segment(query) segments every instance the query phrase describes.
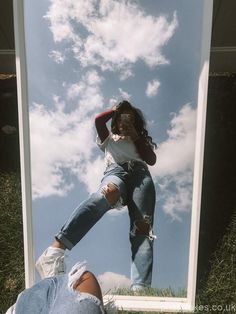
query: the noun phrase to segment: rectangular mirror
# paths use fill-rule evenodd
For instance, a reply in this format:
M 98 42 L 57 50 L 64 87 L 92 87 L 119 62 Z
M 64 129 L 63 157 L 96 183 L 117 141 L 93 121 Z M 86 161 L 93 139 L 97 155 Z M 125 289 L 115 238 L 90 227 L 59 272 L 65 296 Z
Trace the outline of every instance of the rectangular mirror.
M 195 295 L 203 158 L 212 10 L 212 1 L 167 0 L 133 1 L 91 1 L 87 0 L 71 1 L 48 0 L 42 1 L 14 0 L 14 8 L 18 93 L 21 145 L 21 164 L 23 197 L 26 285 L 30 286 L 40 278 L 35 271 L 35 261 L 50 244 L 74 209 L 98 188 L 105 169 L 104 154 L 97 146 L 94 119 L 96 115 L 125 100 L 141 110 L 146 120 L 148 133 L 157 145 L 156 153 L 157 162 L 149 167 L 155 188 L 155 212 L 150 214 L 154 226 L 146 237 L 153 250 L 144 261 L 151 264 L 148 275 L 152 286 L 139 292 L 130 290 L 135 271 L 139 272 L 131 237 L 134 230 L 130 226 L 130 208 L 125 207 L 109 210 L 68 254 L 66 261 L 68 270 L 77 260 L 87 260 L 89 269 L 97 276 L 102 288 L 105 300 L 113 299 L 119 308 L 130 310 L 193 311 L 195 303 Z

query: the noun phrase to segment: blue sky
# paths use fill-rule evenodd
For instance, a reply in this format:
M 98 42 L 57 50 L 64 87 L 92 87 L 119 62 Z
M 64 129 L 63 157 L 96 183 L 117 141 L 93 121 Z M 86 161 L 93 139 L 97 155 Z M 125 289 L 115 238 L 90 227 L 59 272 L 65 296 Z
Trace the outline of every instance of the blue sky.
M 28 76 L 30 121 L 34 243 L 36 258 L 52 241 L 54 236 L 76 206 L 97 188 L 104 169 L 103 155 L 94 142 L 96 135 L 93 122 L 95 114 L 108 108 L 123 99 L 127 99 L 143 111 L 147 120 L 149 132 L 158 145 L 156 165 L 150 168 L 155 183 L 157 196 L 154 231 L 157 236 L 154 247 L 153 286 L 158 288 L 173 287 L 187 287 L 187 276 L 193 168 L 194 157 L 197 93 L 200 59 L 202 1 L 173 0 L 125 1 L 104 0 L 98 1 L 65 1 L 53 0 L 33 1 L 25 0 L 26 46 Z M 130 246 L 128 238 L 129 222 L 126 207 L 120 211 L 116 210 L 108 212 L 68 255 L 68 267 L 78 260 L 87 260 L 89 268 L 97 275 L 105 291 L 117 285 L 128 286 L 130 273 Z

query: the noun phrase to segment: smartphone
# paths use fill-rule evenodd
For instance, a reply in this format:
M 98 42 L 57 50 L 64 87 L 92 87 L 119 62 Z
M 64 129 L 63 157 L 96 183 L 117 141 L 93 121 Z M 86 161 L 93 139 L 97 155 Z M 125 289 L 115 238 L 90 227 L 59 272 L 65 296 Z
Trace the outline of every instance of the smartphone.
M 131 122 L 131 118 L 130 114 L 122 114 L 120 115 L 121 121 L 121 122 L 127 124 Z

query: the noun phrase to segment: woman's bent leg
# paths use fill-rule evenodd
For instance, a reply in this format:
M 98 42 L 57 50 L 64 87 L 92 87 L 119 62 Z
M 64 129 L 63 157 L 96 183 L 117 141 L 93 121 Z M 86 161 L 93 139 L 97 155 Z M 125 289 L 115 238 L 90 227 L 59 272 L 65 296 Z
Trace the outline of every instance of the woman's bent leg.
M 88 199 L 80 204 L 74 211 L 59 233 L 56 235 L 56 239 L 63 243 L 67 249 L 71 250 L 85 235 L 96 223 L 105 213 L 107 211 L 110 209 L 110 205 L 107 200 L 102 194 L 97 192 L 90 195 Z
M 56 239 L 50 247 L 46 249 L 38 259 L 36 263 L 36 267 L 42 279 L 43 278 L 50 277 L 65 272 L 64 255 L 64 248 L 72 249 L 108 210 L 118 205 L 122 204 L 126 196 L 126 187 L 124 181 L 113 172 L 117 171 L 115 166 L 113 170 L 109 169 L 109 173 L 105 173 L 103 180 L 97 192 L 90 195 L 88 199 L 80 204 L 74 211 L 59 233 L 56 235 Z
M 119 178 L 115 176 L 111 175 L 103 179 L 98 191 L 90 195 L 88 199 L 80 204 L 78 208 L 76 208 L 68 220 L 62 228 L 60 232 L 56 235 L 56 239 L 64 245 L 67 249 L 71 250 L 85 235 L 96 223 L 108 210 L 115 206 L 118 201 L 122 198 L 122 201 L 125 197 L 126 190 L 124 181 Z
M 66 269 L 64 261 L 64 249 L 62 248 L 72 249 L 95 224 L 103 215 L 105 212 L 111 208 L 112 204 L 109 203 L 110 197 L 109 192 L 104 196 L 100 191 L 91 195 L 88 200 L 85 201 L 74 211 L 69 219 L 56 236 L 56 241 L 48 248 L 41 255 L 36 262 L 36 267 L 42 279 L 45 278 L 54 276 L 65 272 Z

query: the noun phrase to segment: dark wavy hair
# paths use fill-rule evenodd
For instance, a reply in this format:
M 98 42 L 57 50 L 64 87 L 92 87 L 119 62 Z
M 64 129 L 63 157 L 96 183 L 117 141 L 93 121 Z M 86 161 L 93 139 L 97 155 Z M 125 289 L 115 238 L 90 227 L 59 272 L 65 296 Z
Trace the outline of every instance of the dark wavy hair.
M 148 144 L 153 148 L 157 148 L 157 143 L 153 142 L 152 138 L 148 133 L 147 129 L 146 128 L 146 122 L 143 114 L 141 110 L 131 105 L 128 101 L 125 100 L 121 102 L 116 106 L 116 109 L 111 122 L 111 130 L 113 134 L 120 134 L 120 133 L 117 127 L 117 120 L 120 115 L 121 114 L 128 110 L 133 112 L 135 120 L 134 121 L 134 126 L 139 136 L 143 136 Z

